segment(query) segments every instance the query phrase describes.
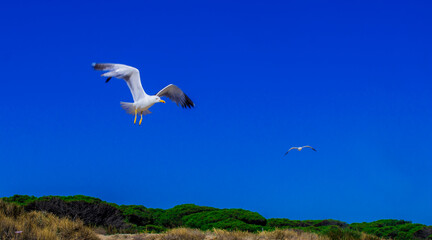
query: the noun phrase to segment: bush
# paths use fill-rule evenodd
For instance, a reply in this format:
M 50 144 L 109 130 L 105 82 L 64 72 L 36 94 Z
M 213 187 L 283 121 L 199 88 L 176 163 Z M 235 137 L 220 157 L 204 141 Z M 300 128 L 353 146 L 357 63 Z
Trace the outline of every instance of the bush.
M 184 225 L 184 221 L 181 219 L 184 217 L 192 214 L 211 211 L 217 210 L 216 208 L 210 207 L 205 207 L 199 206 L 192 204 L 182 204 L 184 205 L 179 205 L 167 210 L 165 210 L 156 221 L 157 225 L 161 225 L 166 227 L 171 228 L 182 226 Z
M 292 220 L 281 218 L 272 218 L 267 220 L 267 226 L 277 228 L 299 228 L 314 227 L 321 228 L 319 227 L 331 226 L 346 227 L 349 225 L 346 223 L 341 221 L 329 219 L 325 220 L 306 220 L 302 221 L 298 220 Z
M 280 229 L 276 229 L 273 231 L 266 231 L 259 233 L 259 240 L 263 239 L 268 240 L 266 239 L 277 240 L 289 240 L 287 239 L 294 240 L 330 240 L 330 239 L 324 236 L 320 236 L 314 233 L 310 233 L 301 231 L 302 230 Z
M 0 215 L 2 215 L 11 218 L 16 218 L 24 214 L 24 209 L 23 207 L 12 203 L 8 203 L 1 200 L 0 201 Z
M 280 228 L 291 228 L 306 227 L 311 225 L 312 224 L 307 224 L 301 221 L 297 220 L 292 220 L 281 218 L 272 218 L 267 220 L 267 226 L 271 227 Z
M 261 230 L 266 224 L 266 219 L 257 213 L 241 209 L 222 209 L 213 211 L 197 213 L 187 216 L 183 217 L 183 221 L 185 226 L 193 228 L 199 228 L 205 230 L 215 228 L 226 229 L 231 230 L 254 231 Z
M 409 221 L 389 219 L 380 220 L 368 223 L 354 223 L 350 225 L 350 228 L 367 233 L 376 235 L 377 236 L 385 238 L 391 238 L 395 240 L 405 240 L 424 239 L 428 239 L 428 227 L 424 225 L 420 224 L 414 224 Z
M 14 203 L 18 205 L 23 205 L 23 206 L 28 204 L 32 202 L 37 200 L 38 198 L 33 196 L 23 195 L 15 195 L 11 197 L 7 197 L 1 198 L 4 202 Z
M 328 237 L 333 240 L 360 240 L 362 235 L 360 234 L 362 233 L 353 230 L 347 229 L 342 229 L 338 227 L 332 227 L 322 233 L 324 235 Z
M 337 226 L 343 228 L 350 226 L 346 223 L 341 221 L 330 219 L 325 219 L 327 220 L 323 220 L 313 225 L 316 227 L 327 226 Z
M 413 236 L 416 238 L 425 239 L 432 239 L 432 227 L 425 227 L 423 226 L 422 228 L 418 230 L 413 232 Z
M 127 222 L 131 223 L 138 226 L 153 225 L 157 225 L 158 219 L 160 219 L 160 217 L 164 212 L 164 210 L 160 209 L 153 209 L 138 205 L 122 205 L 118 207 L 126 218 Z
M 72 219 L 79 219 L 83 220 L 86 225 L 92 225 L 117 228 L 120 229 L 128 227 L 124 220 L 126 220 L 121 213 L 121 211 L 114 207 L 104 203 L 91 203 L 83 201 L 76 201 L 66 202 L 58 198 L 49 198 L 48 200 L 40 201 L 36 201 L 31 203 L 25 207 L 25 211 L 31 211 L 33 210 L 50 212 L 57 216 L 62 217 L 68 217 Z
M 75 195 L 73 196 L 44 196 L 37 199 L 39 201 L 43 201 L 55 199 L 60 199 L 66 202 L 81 201 L 81 202 L 94 203 L 107 203 L 98 198 L 86 196 L 84 195 Z
M 231 219 L 227 219 L 220 221 L 212 223 L 201 225 L 201 230 L 222 229 L 232 231 L 257 232 L 263 230 L 263 226 L 259 225 L 249 224 L 244 222 L 237 219 L 229 218 Z
M 158 233 L 165 232 L 167 229 L 162 226 L 154 225 L 148 225 L 144 226 L 137 226 L 133 228 L 137 231 L 134 232 L 145 233 Z
M 74 221 L 64 218 L 59 218 L 52 214 L 48 213 L 32 211 L 28 213 L 24 211 L 22 207 L 11 203 L 6 203 L 0 200 L 0 239 L 30 239 L 28 240 L 36 239 L 53 240 L 57 239 L 72 240 L 97 240 L 98 238 L 92 230 L 84 226 L 82 221 Z M 18 234 L 17 231 L 23 231 Z

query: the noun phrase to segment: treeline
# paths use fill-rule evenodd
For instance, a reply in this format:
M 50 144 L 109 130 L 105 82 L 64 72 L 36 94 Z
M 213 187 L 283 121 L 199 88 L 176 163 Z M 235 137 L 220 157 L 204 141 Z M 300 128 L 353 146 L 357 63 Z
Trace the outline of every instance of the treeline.
M 367 223 L 358 223 L 348 224 L 341 221 L 328 219 L 324 220 L 293 220 L 277 218 L 267 219 L 255 212 L 241 209 L 220 209 L 189 204 L 178 205 L 170 209 L 159 209 L 149 208 L 139 205 L 120 205 L 106 202 L 96 198 L 79 195 L 73 196 L 47 196 L 38 198 L 33 196 L 21 195 L 2 198 L 6 202 L 12 202 L 22 206 L 27 211 L 35 210 L 49 212 L 60 217 L 69 217 L 73 219 L 80 219 L 88 226 L 101 226 L 123 232 L 162 232 L 172 228 L 183 227 L 194 228 L 204 230 L 218 229 L 231 230 L 238 230 L 251 232 L 270 231 L 277 229 L 294 229 L 321 234 L 328 236 L 344 236 L 344 238 L 333 238 L 337 239 L 358 239 L 362 232 L 374 235 L 378 237 L 399 240 L 432 239 L 432 227 L 401 220 L 383 220 Z

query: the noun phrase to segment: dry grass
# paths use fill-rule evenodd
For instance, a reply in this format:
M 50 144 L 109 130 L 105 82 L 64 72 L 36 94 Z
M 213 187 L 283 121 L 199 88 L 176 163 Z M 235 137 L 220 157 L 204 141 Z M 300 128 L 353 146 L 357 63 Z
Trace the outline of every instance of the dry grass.
M 104 240 L 330 240 L 329 238 L 323 237 L 316 234 L 290 230 L 279 230 L 268 232 L 262 232 L 257 234 L 239 231 L 230 231 L 215 229 L 212 231 L 208 231 L 204 232 L 196 229 L 180 228 L 173 229 L 161 234 L 136 234 L 134 235 L 126 234 L 106 236 L 100 237 Z
M 247 232 L 235 231 L 229 231 L 217 229 L 213 229 L 213 231 L 208 231 L 204 232 L 196 229 L 180 228 L 170 230 L 165 233 L 157 234 L 123 234 L 104 236 L 100 235 L 101 240 L 330 240 L 339 239 L 348 240 L 352 239 L 341 236 L 336 238 L 318 235 L 319 234 L 304 232 L 299 230 L 285 229 L 277 229 L 274 231 L 264 231 L 257 234 Z M 360 237 L 355 240 L 384 240 L 379 238 L 362 233 Z
M 386 240 L 386 239 L 371 235 L 365 233 L 361 233 L 361 240 Z
M 164 234 L 163 235 L 161 239 L 162 240 L 181 240 L 185 239 L 194 240 L 201 240 L 205 239 L 206 235 L 204 232 L 196 229 L 180 228 L 176 228 L 178 229 L 174 229 L 170 230 Z
M 103 240 L 201 240 L 206 239 L 206 232 L 194 229 L 182 228 L 178 228 L 169 230 L 165 233 L 157 234 L 122 234 L 106 236 L 99 236 Z
M 272 239 L 277 240 L 331 240 L 327 237 L 318 235 L 314 233 L 310 233 L 296 230 L 288 229 L 275 229 L 277 230 L 267 232 L 265 231 L 260 233 L 257 239 L 262 240 L 268 240 Z
M 257 234 L 250 233 L 246 232 L 236 231 L 214 230 L 213 233 L 215 237 L 210 239 L 219 240 L 331 240 L 326 237 L 320 236 L 314 233 L 310 233 L 299 231 L 288 229 L 280 230 L 278 229 L 273 231 L 264 231 Z
M 254 240 L 257 235 L 252 233 L 239 231 L 230 231 L 218 229 L 213 229 L 213 231 L 208 233 L 210 237 L 209 239 L 218 240 L 233 240 L 248 239 Z
M 54 215 L 49 213 L 32 211 L 28 213 L 24 211 L 22 207 L 14 204 L 4 202 L 0 200 L 0 239 L 5 240 L 16 240 L 20 239 L 33 240 L 37 240 L 41 239 L 46 240 L 95 240 L 99 239 L 93 231 L 89 228 L 84 226 L 82 221 L 74 221 L 64 218 L 59 218 Z M 17 231 L 22 231 L 21 233 L 17 233 Z

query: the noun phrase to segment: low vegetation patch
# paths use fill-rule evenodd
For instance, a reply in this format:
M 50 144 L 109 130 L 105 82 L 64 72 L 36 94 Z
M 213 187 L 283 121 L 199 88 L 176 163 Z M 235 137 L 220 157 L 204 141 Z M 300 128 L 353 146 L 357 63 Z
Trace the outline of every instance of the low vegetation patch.
M 196 229 L 182 228 L 168 230 L 167 232 L 159 234 L 146 234 L 124 235 L 101 236 L 102 240 L 348 240 L 353 239 L 343 235 L 325 236 L 314 233 L 304 232 L 300 230 L 284 229 L 277 229 L 273 231 L 266 231 L 255 233 L 240 231 L 232 231 L 217 229 L 202 231 Z M 359 234 L 358 238 L 354 238 L 357 240 L 380 240 L 379 238 L 370 236 L 366 234 Z
M 386 219 L 388 220 L 380 220 L 368 223 L 354 223 L 350 225 L 350 228 L 360 231 L 375 235 L 380 237 L 389 238 L 396 240 L 404 240 L 427 239 L 432 239 L 432 227 L 419 224 L 414 224 L 410 221 L 398 220 Z
M 66 218 L 60 218 L 50 213 L 32 211 L 26 212 L 23 207 L 12 203 L 7 203 L 1 200 L 0 201 L 0 239 L 22 239 L 35 240 L 39 239 L 50 240 L 55 240 L 59 239 L 63 240 L 95 240 L 99 239 L 91 229 L 85 226 L 82 221 L 78 220 L 73 221 Z
M 10 202 L 22 206 L 26 212 L 35 211 L 45 211 L 60 217 L 67 217 L 71 219 L 81 219 L 85 225 L 103 227 L 109 233 L 168 233 L 173 229 L 185 227 L 216 233 L 214 229 L 223 230 L 230 234 L 238 231 L 244 234 L 252 233 L 259 234 L 263 232 L 270 234 L 293 234 L 284 231 L 288 230 L 301 233 L 317 234 L 321 237 L 328 237 L 335 240 L 340 239 L 348 240 L 353 239 L 375 240 L 380 238 L 398 240 L 432 240 L 432 227 L 421 224 L 414 224 L 408 221 L 398 220 L 383 220 L 367 223 L 355 223 L 349 224 L 341 221 L 329 219 L 323 220 L 293 220 L 281 218 L 266 219 L 258 213 L 240 209 L 220 209 L 189 204 L 178 205 L 170 209 L 159 209 L 149 208 L 139 205 L 120 205 L 106 202 L 96 198 L 81 195 L 62 197 L 64 196 L 52 196 L 38 197 L 22 195 L 17 195 L 10 197 L 2 198 L 4 202 Z M 286 236 L 279 239 L 290 239 Z
M 96 201 L 94 202 L 89 202 L 80 200 L 78 201 L 67 201 L 54 197 L 31 202 L 23 208 L 27 211 L 40 211 L 49 212 L 60 217 L 68 217 L 72 219 L 80 219 L 87 225 L 93 225 L 122 229 L 130 227 L 125 222 L 125 218 L 119 209 L 108 204 Z
M 183 221 L 185 226 L 192 228 L 198 228 L 202 230 L 207 230 L 215 228 L 217 229 L 236 230 L 255 232 L 262 230 L 265 225 L 266 225 L 267 221 L 264 217 L 257 213 L 241 209 L 220 209 L 222 210 L 207 211 L 193 214 L 183 217 Z

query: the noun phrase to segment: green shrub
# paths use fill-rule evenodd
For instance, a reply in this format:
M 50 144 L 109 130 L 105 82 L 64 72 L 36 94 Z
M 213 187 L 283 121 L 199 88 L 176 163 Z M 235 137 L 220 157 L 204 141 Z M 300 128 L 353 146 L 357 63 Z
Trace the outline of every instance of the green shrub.
M 146 232 L 150 232 L 159 233 L 166 231 L 167 229 L 162 226 L 152 225 L 147 225 L 145 226 L 144 227 Z
M 360 232 L 349 229 L 344 229 L 337 227 L 333 226 L 322 232 L 322 234 L 328 237 L 333 240 L 360 240 L 361 238 L 361 234 Z
M 302 228 L 315 226 L 317 227 L 330 226 L 334 225 L 335 226 L 344 227 L 349 225 L 344 222 L 330 219 L 326 220 L 291 220 L 283 218 L 272 218 L 267 220 L 267 226 L 271 227 L 280 228 Z
M 183 221 L 185 226 L 192 228 L 199 228 L 205 230 L 215 228 L 225 229 L 230 230 L 235 230 L 252 231 L 261 230 L 266 224 L 266 219 L 257 213 L 241 209 L 223 209 L 219 210 L 197 213 L 183 217 Z
M 310 224 L 306 224 L 305 222 L 297 220 L 291 220 L 283 218 L 272 218 L 267 220 L 267 226 L 272 227 L 284 229 L 282 228 L 292 228 L 305 227 L 310 226 Z
M 73 196 L 44 196 L 37 199 L 37 201 L 48 201 L 53 199 L 56 198 L 60 199 L 66 202 L 78 201 L 90 203 L 107 203 L 98 198 L 81 195 L 75 195 Z
M 179 205 L 172 208 L 164 211 L 159 217 L 156 221 L 157 225 L 161 225 L 170 228 L 179 227 L 184 225 L 183 222 L 182 218 L 189 215 L 197 213 L 212 211 L 217 210 L 216 208 L 210 207 L 205 207 L 199 206 L 192 204 L 182 204 L 184 205 Z
M 4 201 L 5 202 L 14 203 L 20 205 L 26 205 L 32 202 L 37 200 L 38 198 L 34 196 L 22 195 L 15 195 L 11 197 L 4 197 L 0 199 Z
M 156 222 L 164 212 L 164 210 L 160 209 L 153 209 L 147 208 L 143 206 L 137 205 L 122 205 L 118 207 L 118 208 L 126 218 L 128 222 L 137 225 L 137 226 L 154 225 L 156 224 Z
M 257 232 L 263 230 L 263 226 L 259 225 L 249 224 L 237 219 L 231 218 L 212 223 L 205 224 L 200 227 L 201 230 L 222 229 L 232 231 L 238 231 Z
M 420 224 L 414 224 L 410 221 L 389 219 L 385 219 L 367 223 L 354 223 L 350 225 L 350 228 L 367 233 L 376 235 L 377 236 L 385 238 L 391 238 L 395 240 L 406 240 L 423 239 L 427 239 L 428 233 L 427 226 Z
M 162 226 L 154 225 L 147 225 L 145 226 L 135 226 L 134 229 L 136 233 L 161 233 L 167 231 L 167 229 Z

